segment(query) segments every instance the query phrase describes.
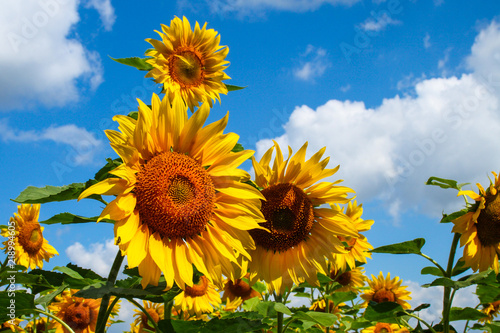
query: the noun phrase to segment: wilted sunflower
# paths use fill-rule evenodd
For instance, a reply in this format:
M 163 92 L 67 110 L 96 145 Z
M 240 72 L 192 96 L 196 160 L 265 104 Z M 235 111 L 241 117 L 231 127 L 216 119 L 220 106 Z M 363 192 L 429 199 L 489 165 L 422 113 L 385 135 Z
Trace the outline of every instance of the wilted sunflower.
M 360 292 L 359 288 L 363 287 L 365 283 L 366 278 L 363 271 L 363 268 L 359 267 L 343 272 L 344 271 L 338 271 L 334 269 L 331 269 L 330 274 L 330 278 L 339 283 L 342 286 L 334 291 L 338 292 L 343 292 L 352 291 L 356 293 Z
M 211 313 L 214 311 L 214 307 L 218 307 L 221 303 L 221 298 L 219 293 L 216 289 L 216 286 L 208 280 L 205 276 L 201 276 L 198 282 L 191 287 L 186 285 L 184 290 L 174 298 L 174 308 L 177 313 L 183 312 L 184 318 L 188 316 L 191 317 L 195 316 L 196 318 L 201 319 L 203 314 Z
M 396 324 L 386 323 L 378 323 L 374 326 L 372 326 L 361 330 L 362 333 L 394 333 L 399 332 L 401 328 L 400 326 Z M 406 331 L 408 331 L 407 328 Z
M 326 148 L 323 148 L 306 161 L 305 158 L 307 143 L 303 145 L 294 156 L 290 147 L 288 159 L 284 160 L 279 145 L 275 142 L 258 163 L 252 158 L 253 165 L 256 176 L 256 184 L 262 189 L 262 193 L 266 199 L 262 204 L 262 211 L 267 222 L 260 224 L 271 231 L 253 230 L 249 231 L 256 243 L 256 250 L 251 252 L 252 258 L 258 258 L 249 264 L 249 268 L 252 280 L 258 278 L 265 281 L 270 292 L 274 291 L 278 294 L 282 294 L 286 288 L 291 288 L 293 283 L 298 284 L 305 280 L 314 285 L 318 284 L 317 271 L 328 275 L 327 260 L 333 260 L 333 253 L 345 252 L 343 245 L 337 236 L 354 237 L 357 233 L 348 217 L 338 210 L 317 207 L 323 204 L 348 203 L 347 192 L 354 192 L 349 188 L 335 185 L 341 182 L 317 182 L 332 175 L 339 169 L 325 169 L 330 158 L 321 159 Z M 272 168 L 269 165 L 274 148 L 276 148 L 276 155 Z
M 411 308 L 410 304 L 405 301 L 407 300 L 411 300 L 410 291 L 406 290 L 407 286 L 401 286 L 402 281 L 398 276 L 393 279 L 390 279 L 390 272 L 385 279 L 382 272 L 380 272 L 378 277 L 376 277 L 372 274 L 372 280 L 368 280 L 368 284 L 370 289 L 365 291 L 365 293 L 360 297 L 365 300 L 364 307 L 368 305 L 369 301 L 373 301 L 377 303 L 390 302 L 395 302 L 402 306 L 403 309 L 409 309 Z
M 495 317 L 499 314 L 500 306 L 500 300 L 489 303 L 485 305 L 484 305 L 482 310 L 481 311 L 487 315 L 487 317 L 481 318 L 478 320 L 481 322 L 492 322 Z
M 154 327 L 152 327 L 148 324 L 149 319 L 144 312 L 135 309 L 134 317 L 137 316 L 134 321 L 131 325 L 131 333 L 143 333 L 148 332 L 145 330 L 154 331 Z M 149 302 L 151 301 L 143 301 L 143 306 L 144 308 L 155 322 L 156 323 L 164 319 L 164 304 Z
M 176 16 L 171 22 L 170 27 L 162 24 L 162 32 L 156 31 L 160 36 L 162 40 L 146 39 L 155 48 L 145 53 L 147 57 L 153 57 L 147 60 L 153 67 L 145 77 L 151 77 L 157 82 L 163 84 L 164 91 L 172 100 L 174 95 L 180 95 L 192 111 L 201 102 L 207 101 L 211 107 L 214 99 L 220 100 L 220 94 L 228 94 L 227 86 L 221 81 L 231 79 L 224 72 L 229 62 L 225 60 L 229 50 L 227 46 L 219 46 L 220 35 L 212 29 L 206 29 L 206 22 L 202 29 L 196 21 L 194 32 L 185 16 L 182 20 Z
M 234 308 L 238 307 L 245 301 L 252 298 L 257 297 L 262 298 L 262 294 L 252 288 L 248 282 L 249 274 L 248 274 L 243 278 L 233 281 L 230 279 L 227 280 L 224 287 L 224 291 L 222 297 L 222 301 L 226 302 L 226 309 L 228 311 Z M 229 308 L 228 304 L 232 304 Z M 254 260 L 258 260 L 257 258 Z
M 73 289 L 64 291 L 61 295 L 57 296 L 53 302 L 47 308 L 63 321 L 76 333 L 95 333 L 101 299 L 87 299 L 79 297 L 75 297 L 74 295 L 78 290 Z M 56 333 L 70 333 L 67 329 L 57 321 L 53 321 L 49 329 L 56 329 Z M 116 316 L 120 307 L 118 302 L 114 307 L 108 320 L 105 326 L 110 326 L 112 317 Z
M 479 194 L 469 190 L 459 192 L 458 195 L 466 195 L 472 198 L 475 202 L 467 213 L 458 218 L 453 221 L 454 225 L 452 232 L 461 233 L 460 242 L 460 246 L 464 246 L 463 258 L 465 262 L 466 267 L 470 267 L 475 271 L 484 271 L 491 268 L 498 274 L 499 270 L 498 259 L 498 253 L 500 250 L 500 198 L 499 194 L 500 186 L 500 181 L 496 173 L 492 172 L 495 179 L 494 183 L 490 182 L 490 185 L 486 191 L 478 182 Z
M 354 268 L 356 264 L 356 261 L 363 263 L 367 263 L 367 258 L 371 258 L 371 254 L 369 250 L 373 249 L 373 245 L 369 244 L 365 236 L 360 233 L 369 230 L 374 222 L 373 220 L 363 220 L 361 216 L 363 212 L 362 204 L 358 205 L 355 199 L 353 202 L 349 202 L 345 214 L 349 217 L 358 233 L 357 237 L 348 237 L 338 236 L 339 240 L 346 243 L 345 249 L 348 253 L 334 254 L 334 264 L 338 270 L 346 271 L 347 267 Z M 332 206 L 333 209 L 340 209 L 337 204 L 336 206 Z
M 14 213 L 14 217 L 10 218 L 9 224 L 15 226 L 15 235 L 12 235 L 12 231 L 6 228 L 2 230 L 1 235 L 5 237 L 15 236 L 13 241 L 15 250 L 15 263 L 31 269 L 39 268 L 43 268 L 43 260 L 47 261 L 58 253 L 48 242 L 43 236 L 43 232 L 44 228 L 40 226 L 38 220 L 39 216 L 40 204 L 23 204 L 18 207 L 18 213 Z M 4 247 L 6 254 L 13 243 L 9 244 L 10 240 L 3 241 Z
M 202 128 L 209 114 L 210 107 L 205 103 L 188 120 L 187 108 L 179 97 L 169 100 L 167 95 L 161 102 L 157 95 L 153 95 L 151 109 L 140 101 L 138 121 L 126 116 L 114 116 L 114 120 L 118 121 L 121 132 L 109 130 L 105 131 L 113 147 L 124 163 L 109 173 L 119 178 L 109 178 L 90 187 L 81 194 L 79 199 L 95 194 L 116 195 L 116 199 L 109 203 L 101 213 L 98 221 L 105 218 L 115 220 L 115 239 L 123 253 L 127 255 L 129 268 L 138 266 L 144 288 L 148 283 L 156 285 L 162 271 L 168 288 L 175 282 L 182 289 L 193 284 L 193 265 L 214 283 L 222 284 L 221 271 L 225 276 L 234 278 L 232 262 L 236 262 L 236 252 L 249 258 L 247 250 L 256 247 L 247 230 L 259 227 L 258 223 L 264 220 L 259 208 L 262 196 L 258 190 L 240 181 L 249 179 L 248 173 L 236 167 L 253 155 L 253 151 L 248 150 L 231 152 L 239 137 L 234 133 L 222 134 L 228 119 L 227 115 L 220 120 Z

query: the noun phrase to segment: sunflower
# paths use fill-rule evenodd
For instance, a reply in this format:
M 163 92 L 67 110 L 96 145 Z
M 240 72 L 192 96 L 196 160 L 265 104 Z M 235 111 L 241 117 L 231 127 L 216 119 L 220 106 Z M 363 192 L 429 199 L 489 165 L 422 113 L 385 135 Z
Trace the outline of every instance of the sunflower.
M 397 333 L 402 329 L 399 325 L 395 324 L 387 323 L 378 323 L 374 326 L 372 326 L 361 330 L 361 333 Z M 406 328 L 406 332 L 408 331 Z
M 402 306 L 403 309 L 409 309 L 411 308 L 410 304 L 405 301 L 407 300 L 411 300 L 410 291 L 406 290 L 407 286 L 401 286 L 402 281 L 398 276 L 391 280 L 389 272 L 385 279 L 381 271 L 378 277 L 376 277 L 372 274 L 372 280 L 368 280 L 369 289 L 360 297 L 366 301 L 363 305 L 365 308 L 371 300 L 377 303 L 390 302 L 395 302 Z
M 182 289 L 193 284 L 193 265 L 215 284 L 222 285 L 221 273 L 230 278 L 235 278 L 232 264 L 240 254 L 249 258 L 247 250 L 256 247 L 247 230 L 260 227 L 257 223 L 264 220 L 260 208 L 261 193 L 250 185 L 241 182 L 249 179 L 248 173 L 237 167 L 252 155 L 253 151 L 247 150 L 231 152 L 239 137 L 235 133 L 222 134 L 228 119 L 227 115 L 220 120 L 202 128 L 209 114 L 209 106 L 205 102 L 188 120 L 187 108 L 178 96 L 171 102 L 167 96 L 161 101 L 157 95 L 153 95 L 151 109 L 140 101 L 138 121 L 126 116 L 116 116 L 121 132 L 108 130 L 106 133 L 114 149 L 124 162 L 109 173 L 117 177 L 104 180 L 90 187 L 81 194 L 79 199 L 95 194 L 116 195 L 116 199 L 110 202 L 101 213 L 98 221 L 107 218 L 114 220 L 115 241 L 120 247 L 122 254 L 127 255 L 129 268 L 138 266 L 144 288 L 148 283 L 156 285 L 162 271 L 169 289 L 175 282 Z
M 317 182 L 322 179 L 333 175 L 339 169 L 325 169 L 330 158 L 320 159 L 325 151 L 324 147 L 305 162 L 307 143 L 302 146 L 296 154 L 292 156 L 292 151 L 289 147 L 289 157 L 285 161 L 278 144 L 274 141 L 274 145 L 265 153 L 259 163 L 252 157 L 257 183 L 267 201 L 263 201 L 261 210 L 267 222 L 260 224 L 271 232 L 260 230 L 249 231 L 256 243 L 256 249 L 251 252 L 252 258 L 260 258 L 248 264 L 252 279 L 260 278 L 266 282 L 269 292 L 283 293 L 286 288 L 291 288 L 293 283 L 298 284 L 305 281 L 318 286 L 317 271 L 327 275 L 327 260 L 333 260 L 333 253 L 345 253 L 344 246 L 337 236 L 356 237 L 357 233 L 348 217 L 338 210 L 317 207 L 323 204 L 348 203 L 347 192 L 354 192 L 346 187 L 337 186 L 338 182 Z M 276 154 L 273 166 L 269 165 L 275 147 Z
M 478 194 L 469 190 L 459 192 L 458 195 L 466 195 L 472 198 L 476 202 L 471 207 L 467 213 L 458 218 L 453 221 L 454 225 L 452 232 L 461 233 L 460 242 L 460 246 L 464 246 L 463 258 L 465 262 L 466 267 L 470 267 L 475 271 L 484 271 L 491 268 L 498 274 L 499 270 L 498 259 L 498 253 L 500 250 L 500 181 L 496 173 L 492 172 L 495 179 L 494 183 L 490 182 L 489 188 L 485 191 L 481 184 L 477 184 L 480 193 Z
M 478 320 L 481 322 L 492 322 L 495 317 L 499 314 L 500 306 L 500 300 L 489 303 L 483 306 L 482 312 L 487 315 L 487 317 L 481 318 Z
M 153 67 L 145 77 L 151 77 L 158 83 L 162 83 L 164 92 L 169 95 L 172 101 L 174 95 L 180 95 L 191 110 L 201 102 L 207 102 L 211 105 L 216 98 L 220 102 L 220 94 L 227 94 L 227 87 L 222 81 L 231 78 L 223 72 L 229 64 L 225 59 L 229 51 L 228 47 L 219 45 L 220 35 L 212 29 L 206 29 L 206 22 L 202 29 L 196 21 L 194 32 L 185 16 L 182 20 L 176 16 L 171 22 L 170 27 L 162 25 L 162 32 L 156 31 L 163 40 L 145 39 L 155 48 L 146 52 L 146 56 L 151 57 L 147 62 Z
M 224 291 L 222 297 L 222 301 L 226 301 L 226 310 L 236 309 L 245 301 L 252 298 L 257 297 L 262 298 L 262 294 L 255 290 L 251 287 L 248 280 L 250 274 L 246 274 L 244 278 L 238 279 L 234 281 L 230 279 L 227 280 L 224 287 Z
M 363 263 L 367 263 L 367 258 L 371 258 L 371 254 L 369 250 L 373 249 L 373 245 L 369 244 L 365 236 L 360 233 L 369 230 L 374 222 L 373 220 L 363 220 L 361 216 L 363 212 L 362 205 L 358 205 L 356 201 L 349 202 L 345 213 L 350 219 L 354 227 L 359 234 L 355 237 L 350 237 L 338 236 L 339 240 L 345 243 L 345 249 L 348 253 L 334 254 L 334 263 L 338 270 L 346 271 L 347 267 L 354 268 L 356 264 L 356 261 Z M 336 205 L 331 207 L 334 209 L 341 209 Z
M 53 325 L 54 320 L 49 320 L 48 321 L 46 317 L 40 317 L 36 319 L 34 319 L 31 321 L 26 325 L 25 330 L 30 333 L 34 333 L 35 331 L 38 333 L 43 333 L 48 332 L 50 326 Z
M 3 242 L 5 252 L 7 253 L 14 249 L 15 253 L 15 263 L 31 269 L 39 268 L 43 268 L 43 260 L 47 261 L 58 253 L 48 242 L 43 236 L 43 232 L 44 228 L 40 226 L 38 221 L 40 204 L 23 204 L 18 207 L 18 213 L 14 213 L 14 217 L 11 217 L 9 221 L 9 227 L 15 226 L 15 230 L 11 230 L 7 228 L 2 230 L 1 235 L 10 238 Z
M 363 268 L 359 267 L 344 272 L 342 271 L 338 271 L 333 268 L 330 272 L 330 278 L 339 283 L 342 286 L 334 291 L 345 292 L 352 291 L 356 293 L 360 292 L 359 288 L 363 287 L 365 283 L 366 278 L 364 274 Z
M 221 298 L 219 293 L 216 289 L 216 286 L 209 281 L 205 276 L 201 276 L 198 282 L 191 287 L 186 285 L 184 290 L 174 298 L 174 310 L 178 313 L 182 312 L 185 318 L 196 316 L 196 318 L 201 319 L 203 314 L 211 313 L 214 311 L 214 307 L 218 307 L 221 303 Z
M 17 318 L 4 322 L 1 326 L 0 324 L 0 331 L 7 330 L 5 329 L 10 329 L 11 331 L 16 333 L 25 332 L 25 331 L 21 326 L 20 328 L 20 323 L 24 320 Z
M 53 302 L 47 308 L 63 321 L 76 333 L 94 333 L 96 329 L 97 319 L 101 302 L 101 299 L 87 299 L 79 297 L 75 297 L 74 295 L 78 290 L 73 289 L 64 291 L 61 295 L 57 296 Z M 53 321 L 49 329 L 56 329 L 55 333 L 68 333 L 69 331 L 57 321 Z M 119 302 L 114 307 L 106 325 L 106 326 L 110 326 L 112 317 L 116 316 L 119 309 Z
M 329 300 L 328 301 L 329 305 L 329 309 L 328 313 L 335 314 L 339 320 L 341 317 L 342 310 L 339 308 L 346 305 L 344 303 L 340 303 L 336 306 L 333 301 Z M 317 312 L 325 312 L 326 307 L 326 303 L 325 299 L 321 299 L 312 303 L 312 304 L 309 308 L 309 310 Z
M 147 330 L 155 332 L 154 327 L 152 327 L 148 324 L 149 319 L 144 312 L 137 310 L 133 310 L 137 313 L 134 313 L 134 317 L 137 316 L 134 321 L 131 325 L 131 332 L 138 333 L 145 333 Z M 157 323 L 164 318 L 164 304 L 155 303 L 148 301 L 143 301 L 143 307 L 155 322 Z

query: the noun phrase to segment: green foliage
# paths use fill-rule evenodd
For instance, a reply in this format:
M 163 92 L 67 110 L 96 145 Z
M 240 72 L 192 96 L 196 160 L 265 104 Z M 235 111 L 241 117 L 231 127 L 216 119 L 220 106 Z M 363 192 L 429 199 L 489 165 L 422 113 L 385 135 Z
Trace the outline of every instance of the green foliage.
M 146 62 L 147 58 L 132 57 L 124 58 L 115 58 L 109 57 L 113 60 L 119 63 L 136 68 L 136 69 L 146 71 L 153 69 L 153 66 Z
M 427 180 L 426 185 L 431 185 L 438 186 L 444 189 L 449 189 L 447 188 L 455 189 L 459 191 L 460 191 L 462 187 L 468 184 L 469 183 L 466 183 L 458 184 L 457 181 L 453 180 L 436 177 L 431 177 Z
M 55 215 L 48 219 L 43 221 L 39 221 L 39 223 L 46 224 L 69 224 L 88 223 L 93 222 L 95 224 L 99 217 L 98 216 L 90 217 L 86 217 L 75 215 L 71 213 L 66 212 L 64 213 L 60 213 Z M 106 219 L 102 219 L 101 222 L 114 223 L 113 220 Z
M 247 88 L 245 87 L 237 86 L 235 85 L 225 84 L 227 89 L 228 89 L 228 92 L 233 91 L 241 90 Z
M 450 313 L 450 321 L 465 320 L 477 320 L 486 317 L 486 315 L 480 311 L 477 310 L 469 307 L 464 308 L 452 307 Z
M 72 184 L 61 186 L 47 186 L 39 188 L 40 187 L 29 186 L 24 190 L 20 194 L 17 198 L 12 200 L 18 203 L 25 203 L 29 204 L 40 203 L 44 203 L 58 201 L 75 200 L 84 190 L 86 188 L 84 183 L 72 183 Z
M 421 238 L 418 238 L 413 240 L 400 243 L 397 243 L 389 245 L 378 247 L 369 252 L 376 253 L 380 253 L 403 254 L 421 254 L 421 250 L 425 243 L 425 239 Z

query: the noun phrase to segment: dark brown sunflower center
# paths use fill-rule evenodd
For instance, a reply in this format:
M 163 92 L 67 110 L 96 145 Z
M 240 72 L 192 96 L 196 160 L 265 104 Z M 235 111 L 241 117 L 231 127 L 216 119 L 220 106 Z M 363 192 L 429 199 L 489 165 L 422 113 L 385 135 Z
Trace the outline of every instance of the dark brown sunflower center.
M 227 287 L 231 293 L 237 297 L 241 297 L 243 299 L 247 298 L 251 295 L 252 289 L 249 284 L 244 281 L 240 279 L 239 279 L 234 282 L 234 284 L 231 280 L 227 282 Z
M 152 232 L 158 232 L 162 237 L 175 238 L 187 238 L 200 233 L 212 216 L 215 197 L 215 191 L 213 183 L 208 173 L 202 166 L 189 156 L 174 152 L 165 152 L 154 157 L 146 163 L 137 175 L 137 183 L 134 191 L 137 198 L 137 207 L 142 222 L 146 224 Z
M 174 81 L 175 81 L 183 87 L 187 87 L 198 86 L 203 82 L 205 73 L 203 64 L 202 57 L 198 55 L 196 51 L 190 50 L 185 50 L 171 56 L 168 63 L 170 75 Z
M 372 300 L 376 302 L 376 303 L 391 302 L 395 302 L 395 300 L 396 298 L 394 293 L 390 290 L 385 289 L 381 289 L 374 293 Z
M 186 295 L 192 297 L 197 297 L 205 295 L 208 289 L 209 282 L 207 278 L 205 276 L 201 276 L 200 279 L 197 284 L 193 284 L 192 288 L 186 285 L 184 290 L 185 294 Z
M 147 314 L 142 313 L 141 316 L 143 327 L 149 330 L 154 331 L 155 331 L 154 327 L 152 327 L 148 324 L 149 318 L 145 315 Z M 146 309 L 146 310 L 151 317 L 155 322 L 156 323 L 158 323 L 160 319 L 159 315 L 155 309 L 148 308 L 150 309 Z
M 43 243 L 43 237 L 40 225 L 37 223 L 25 223 L 23 227 L 19 231 L 18 240 L 19 238 L 19 243 L 28 254 L 33 255 L 39 252 L 42 247 Z
M 78 330 L 80 331 L 86 328 L 91 324 L 92 320 L 92 316 L 93 312 L 86 303 L 76 302 L 76 303 L 69 305 L 66 309 L 63 320 L 66 323 L 74 330 Z
M 477 234 L 480 241 L 483 246 L 489 246 L 498 244 L 500 241 L 500 191 L 494 195 L 488 194 L 485 199 L 485 207 L 480 213 L 477 219 Z
M 377 323 L 375 329 L 374 328 L 374 333 L 392 333 L 393 331 L 390 325 L 391 324 L 383 323 Z
M 267 222 L 260 224 L 264 227 L 271 231 L 251 230 L 250 233 L 257 244 L 269 250 L 280 251 L 285 251 L 305 240 L 311 229 L 314 221 L 313 205 L 301 189 L 291 184 L 275 184 L 261 191 L 266 200 L 262 202 L 261 210 Z
M 340 276 L 337 277 L 336 282 L 337 282 L 343 286 L 346 286 L 350 284 L 352 280 L 351 273 L 350 271 L 342 273 Z
M 37 332 L 41 333 L 46 332 L 46 326 L 45 322 L 44 322 L 41 320 L 36 323 L 36 332 Z

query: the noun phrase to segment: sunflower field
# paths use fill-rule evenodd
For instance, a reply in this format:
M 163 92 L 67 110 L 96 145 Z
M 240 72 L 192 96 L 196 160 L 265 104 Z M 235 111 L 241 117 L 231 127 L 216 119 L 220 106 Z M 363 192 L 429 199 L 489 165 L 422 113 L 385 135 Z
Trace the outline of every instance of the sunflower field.
M 500 323 L 493 320 L 500 311 L 500 279 L 498 261 L 500 250 L 500 179 L 494 171 L 488 185 L 478 185 L 478 192 L 466 190 L 454 180 L 430 177 L 426 185 L 443 187 L 443 195 L 456 196 L 465 203 L 461 211 L 443 213 L 442 223 L 447 223 L 454 237 L 450 240 L 448 262 L 440 263 L 424 252 L 425 239 L 419 238 L 374 248 L 364 234 L 375 222 L 363 215 L 363 206 L 355 197 L 356 190 L 345 186 L 335 176 L 339 166 L 329 168 L 325 148 L 309 153 L 307 141 L 297 152 L 274 142 L 259 160 L 240 144 L 239 134 L 224 131 L 231 120 L 229 113 L 214 122 L 207 122 L 212 107 L 227 93 L 244 88 L 224 82 L 232 79 L 226 74 L 228 47 L 221 45 L 218 32 L 196 22 L 194 26 L 185 18 L 176 17 L 167 25 L 161 25 L 157 39 L 146 39 L 153 46 L 140 57 L 113 59 L 142 71 L 162 88 L 162 93 L 137 102 L 137 111 L 113 116 L 119 130 L 104 131 L 116 155 L 110 157 L 92 179 L 63 186 L 28 187 L 13 200 L 19 204 L 17 212 L 1 227 L 3 258 L 0 268 L 0 315 L 1 331 L 13 332 L 99 333 L 112 332 L 122 305 L 131 302 L 136 308 L 129 332 L 340 332 L 385 333 L 421 332 L 444 333 L 455 332 L 454 321 L 465 322 L 464 332 L 475 330 L 500 333 Z M 51 235 L 44 232 L 43 224 L 76 224 L 97 222 L 113 224 L 114 241 L 119 248 L 108 276 L 102 276 L 91 270 L 71 263 L 48 270 L 43 269 L 44 264 L 59 253 L 49 242 Z M 428 322 L 419 315 L 429 304 L 412 307 L 408 302 L 413 296 L 395 271 L 366 276 L 363 266 L 375 254 L 419 255 L 430 263 L 420 273 L 434 277 L 425 287 L 442 291 L 442 315 L 440 322 Z M 94 200 L 102 210 L 99 216 L 82 216 L 65 212 L 39 222 L 40 211 L 47 202 Z M 463 308 L 453 306 L 456 291 L 474 285 L 480 302 Z M 289 305 L 292 298 L 302 298 L 304 306 L 296 307 Z M 251 163 L 251 173 L 243 170 L 242 163 Z

